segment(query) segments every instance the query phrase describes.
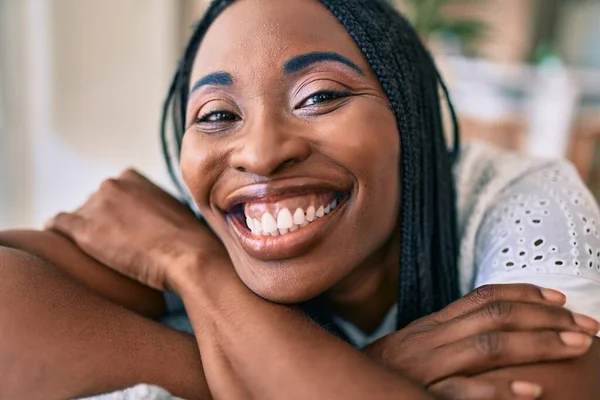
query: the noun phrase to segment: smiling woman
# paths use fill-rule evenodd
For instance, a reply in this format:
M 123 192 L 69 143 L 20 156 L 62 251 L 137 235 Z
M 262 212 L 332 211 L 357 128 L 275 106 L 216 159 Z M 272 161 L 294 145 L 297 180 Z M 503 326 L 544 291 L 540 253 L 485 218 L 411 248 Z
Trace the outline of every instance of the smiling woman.
M 209 148 L 221 150 L 202 160 L 210 169 L 217 158 L 230 160 L 222 180 L 198 182 L 202 187 L 186 185 L 197 208 L 221 238 L 214 208 L 231 211 L 218 202 L 219 193 L 236 191 L 252 203 L 243 205 L 261 229 L 261 236 L 240 228 L 245 219 L 240 208 L 231 225 L 248 257 L 235 264 L 242 280 L 257 293 L 280 302 L 299 302 L 313 297 L 347 276 L 350 283 L 364 270 L 384 269 L 386 277 L 397 276 L 397 267 L 385 261 L 392 251 L 402 256 L 400 302 L 404 310 L 399 327 L 437 309 L 458 297 L 455 249 L 454 210 L 450 157 L 446 150 L 439 113 L 437 73 L 432 61 L 406 22 L 400 18 L 385 42 L 360 37 L 358 45 L 368 51 L 364 55 L 338 20 L 347 24 L 367 23 L 352 18 L 353 5 L 326 4 L 335 13 L 328 13 L 315 1 L 286 10 L 292 21 L 278 28 L 272 39 L 247 42 L 245 35 L 266 36 L 272 28 L 259 19 L 240 25 L 240 36 L 234 36 L 229 27 L 239 15 L 235 6 L 219 17 L 219 24 L 210 25 L 210 14 L 217 14 L 230 3 L 216 2 L 191 39 L 171 93 L 177 143 L 184 141 L 181 150 L 182 175 L 187 176 L 187 157 L 196 159 L 192 151 L 206 155 Z M 262 234 L 274 234 L 279 211 L 287 205 L 294 214 L 300 208 L 305 220 L 319 217 L 320 206 L 324 211 L 333 200 L 340 202 L 339 210 L 312 226 L 274 239 Z M 276 275 L 286 286 L 274 282 L 274 267 L 254 262 L 257 257 L 265 261 L 285 259 L 288 273 Z M 409 54 L 424 67 L 403 79 L 393 71 L 402 71 Z M 310 30 L 296 7 L 312 10 Z M 265 17 L 288 5 L 259 6 Z M 385 15 L 395 15 L 394 11 L 382 3 L 372 6 Z M 320 204 L 307 204 L 317 192 L 325 195 Z M 374 36 L 386 26 L 374 23 L 370 28 Z M 202 165 L 195 162 L 189 179 L 194 179 Z M 227 71 L 244 59 L 247 68 Z M 401 230 L 397 223 L 401 212 L 405 223 Z M 400 169 L 413 178 L 400 180 Z M 348 247 L 351 237 L 363 239 Z M 344 249 L 343 257 L 330 249 Z M 401 158 L 401 148 L 411 149 Z M 408 131 L 399 135 L 399 126 Z M 294 280 L 286 278 L 293 270 Z M 221 46 L 226 36 L 228 47 Z
M 159 385 L 185 398 L 467 399 L 559 399 L 577 392 L 577 398 L 594 398 L 598 392 L 599 350 L 593 338 L 598 330 L 600 273 L 599 210 L 569 165 L 561 161 L 535 160 L 478 145 L 448 150 L 443 133 L 438 86 L 443 85 L 431 58 L 406 20 L 381 0 L 302 0 L 298 1 L 221 0 L 213 3 L 191 37 L 165 103 L 162 138 L 169 170 L 187 204 L 183 205 L 133 170 L 107 181 L 78 211 L 56 215 L 43 232 L 6 232 L 0 235 L 3 244 L 23 251 L 1 249 L 0 326 L 15 326 L 0 340 L 0 385 L 10 398 L 59 398 L 97 394 L 143 382 Z M 191 337 L 164 326 L 181 329 L 182 321 Z M 63 270 L 82 286 L 55 270 Z

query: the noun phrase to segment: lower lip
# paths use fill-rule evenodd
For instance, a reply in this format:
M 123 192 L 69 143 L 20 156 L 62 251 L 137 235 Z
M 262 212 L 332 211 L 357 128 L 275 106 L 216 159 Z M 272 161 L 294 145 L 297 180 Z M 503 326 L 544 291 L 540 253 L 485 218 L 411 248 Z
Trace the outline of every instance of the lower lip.
M 251 233 L 239 219 L 231 216 L 227 217 L 227 221 L 237 236 L 244 250 L 252 257 L 265 261 L 269 261 L 282 260 L 297 257 L 307 252 L 320 243 L 332 230 L 341 217 L 346 208 L 348 201 L 346 198 L 334 211 L 314 221 L 305 227 L 284 235 L 274 237 L 272 236 L 258 236 Z

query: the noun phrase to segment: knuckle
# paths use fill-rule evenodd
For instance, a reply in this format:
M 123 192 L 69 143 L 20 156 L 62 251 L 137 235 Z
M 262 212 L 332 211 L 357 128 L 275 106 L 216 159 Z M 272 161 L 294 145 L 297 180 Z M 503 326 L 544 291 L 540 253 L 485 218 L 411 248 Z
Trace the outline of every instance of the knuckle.
M 542 289 L 539 287 L 535 285 L 531 284 L 517 284 L 516 286 L 529 296 L 534 297 L 532 298 L 538 299 L 543 298 Z
M 431 389 L 434 393 L 441 397 L 445 399 L 460 399 L 465 398 L 465 390 L 462 379 L 453 378 L 449 378 L 432 386 Z
M 136 177 L 140 174 L 132 167 L 128 167 L 130 168 L 126 168 L 119 176 L 119 178 L 127 178 Z
M 553 306 L 545 306 L 536 308 L 545 313 L 549 316 L 547 317 L 557 325 L 563 327 L 570 327 L 574 322 L 573 313 L 567 309 L 563 307 Z
M 471 294 L 471 300 L 477 304 L 486 304 L 495 300 L 496 299 L 498 290 L 497 285 L 484 285 L 474 290 Z
M 473 347 L 480 353 L 489 358 L 495 358 L 501 355 L 504 347 L 503 342 L 502 335 L 497 332 L 488 332 L 480 334 L 473 337 Z
M 75 214 L 65 212 L 61 212 L 55 216 L 52 221 L 54 226 L 59 226 L 63 228 L 68 230 L 72 230 L 78 226 L 75 222 L 80 222 L 78 216 Z
M 506 285 L 513 289 L 517 293 L 519 298 L 524 299 L 530 299 L 537 300 L 543 298 L 542 289 L 538 286 L 532 284 L 524 283 L 519 283 L 515 284 Z
M 120 188 L 120 184 L 118 179 L 110 178 L 103 181 L 100 187 L 100 192 L 106 192 L 111 193 L 119 190 Z
M 555 331 L 547 330 L 537 332 L 538 338 L 535 342 L 544 352 L 544 353 L 561 350 L 563 344 L 565 343 L 560 339 L 559 332 Z
M 492 320 L 499 323 L 505 321 L 509 319 L 513 313 L 514 309 L 514 304 L 510 302 L 499 301 L 490 303 L 483 309 L 485 314 Z
M 54 216 L 53 219 L 53 220 L 58 221 L 62 221 L 66 219 L 70 214 L 66 212 L 60 212 Z
M 400 347 L 410 347 L 410 346 L 420 342 L 425 334 L 424 332 L 418 331 L 411 331 L 404 336 L 402 340 L 399 344 Z
M 530 347 L 529 352 L 536 357 L 537 361 L 555 358 L 557 355 L 561 355 L 564 351 L 564 347 L 557 332 L 547 330 L 543 331 L 533 332 L 532 335 L 535 335 L 529 345 Z

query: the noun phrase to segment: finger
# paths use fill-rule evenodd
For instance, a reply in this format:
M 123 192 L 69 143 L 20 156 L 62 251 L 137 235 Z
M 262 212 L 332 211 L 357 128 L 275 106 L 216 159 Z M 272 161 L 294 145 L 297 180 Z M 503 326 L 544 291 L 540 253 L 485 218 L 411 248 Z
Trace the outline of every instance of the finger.
M 436 321 L 440 323 L 446 322 L 457 317 L 471 312 L 493 302 L 504 301 L 550 304 L 563 306 L 566 301 L 565 295 L 553 289 L 541 288 L 537 286 L 528 284 L 503 284 L 501 285 L 488 285 L 482 286 L 436 313 L 431 317 Z
M 123 181 L 140 182 L 140 181 L 148 183 L 153 183 L 148 180 L 148 179 L 133 168 L 126 168 L 118 177 L 118 179 Z
M 502 367 L 568 359 L 580 356 L 586 353 L 592 344 L 592 337 L 580 332 L 558 332 L 546 330 L 544 331 L 516 332 L 488 332 L 470 337 L 435 349 L 423 357 L 424 362 L 417 367 L 427 375 L 427 382 L 433 382 L 450 376 L 478 374 Z
M 512 382 L 494 381 L 477 378 L 454 377 L 438 382 L 427 389 L 438 398 L 445 400 L 530 400 L 541 398 L 542 393 L 542 388 L 537 384 L 521 381 Z
M 84 218 L 77 214 L 71 213 L 59 213 L 58 215 L 46 222 L 44 226 L 44 230 L 52 230 L 58 232 L 67 237 L 73 239 L 81 232 L 85 229 L 85 225 L 86 223 Z
M 502 301 L 488 304 L 468 314 L 456 318 L 445 324 L 439 325 L 435 328 L 437 338 L 445 343 L 454 342 L 463 338 L 490 331 L 543 330 L 570 331 L 581 331 L 595 336 L 600 329 L 600 323 L 596 320 L 581 314 L 575 314 L 563 307 L 531 303 L 521 303 Z
M 187 207 L 181 203 L 178 199 L 173 196 L 134 169 L 131 168 L 124 170 L 118 178 L 119 181 L 130 183 L 146 190 L 150 191 L 152 195 L 156 196 L 163 199 L 171 204 L 171 205 L 184 208 L 187 211 L 189 211 Z

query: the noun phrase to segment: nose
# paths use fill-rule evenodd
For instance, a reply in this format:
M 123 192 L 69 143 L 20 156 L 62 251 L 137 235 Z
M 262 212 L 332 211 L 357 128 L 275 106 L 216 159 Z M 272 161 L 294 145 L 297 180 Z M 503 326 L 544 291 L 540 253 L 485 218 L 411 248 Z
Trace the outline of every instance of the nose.
M 312 152 L 309 142 L 299 134 L 285 122 L 273 121 L 268 122 L 258 123 L 250 129 L 240 140 L 240 144 L 231 156 L 230 161 L 232 167 L 239 171 L 250 173 L 260 176 L 270 176 L 291 166 L 299 164 L 308 158 Z

